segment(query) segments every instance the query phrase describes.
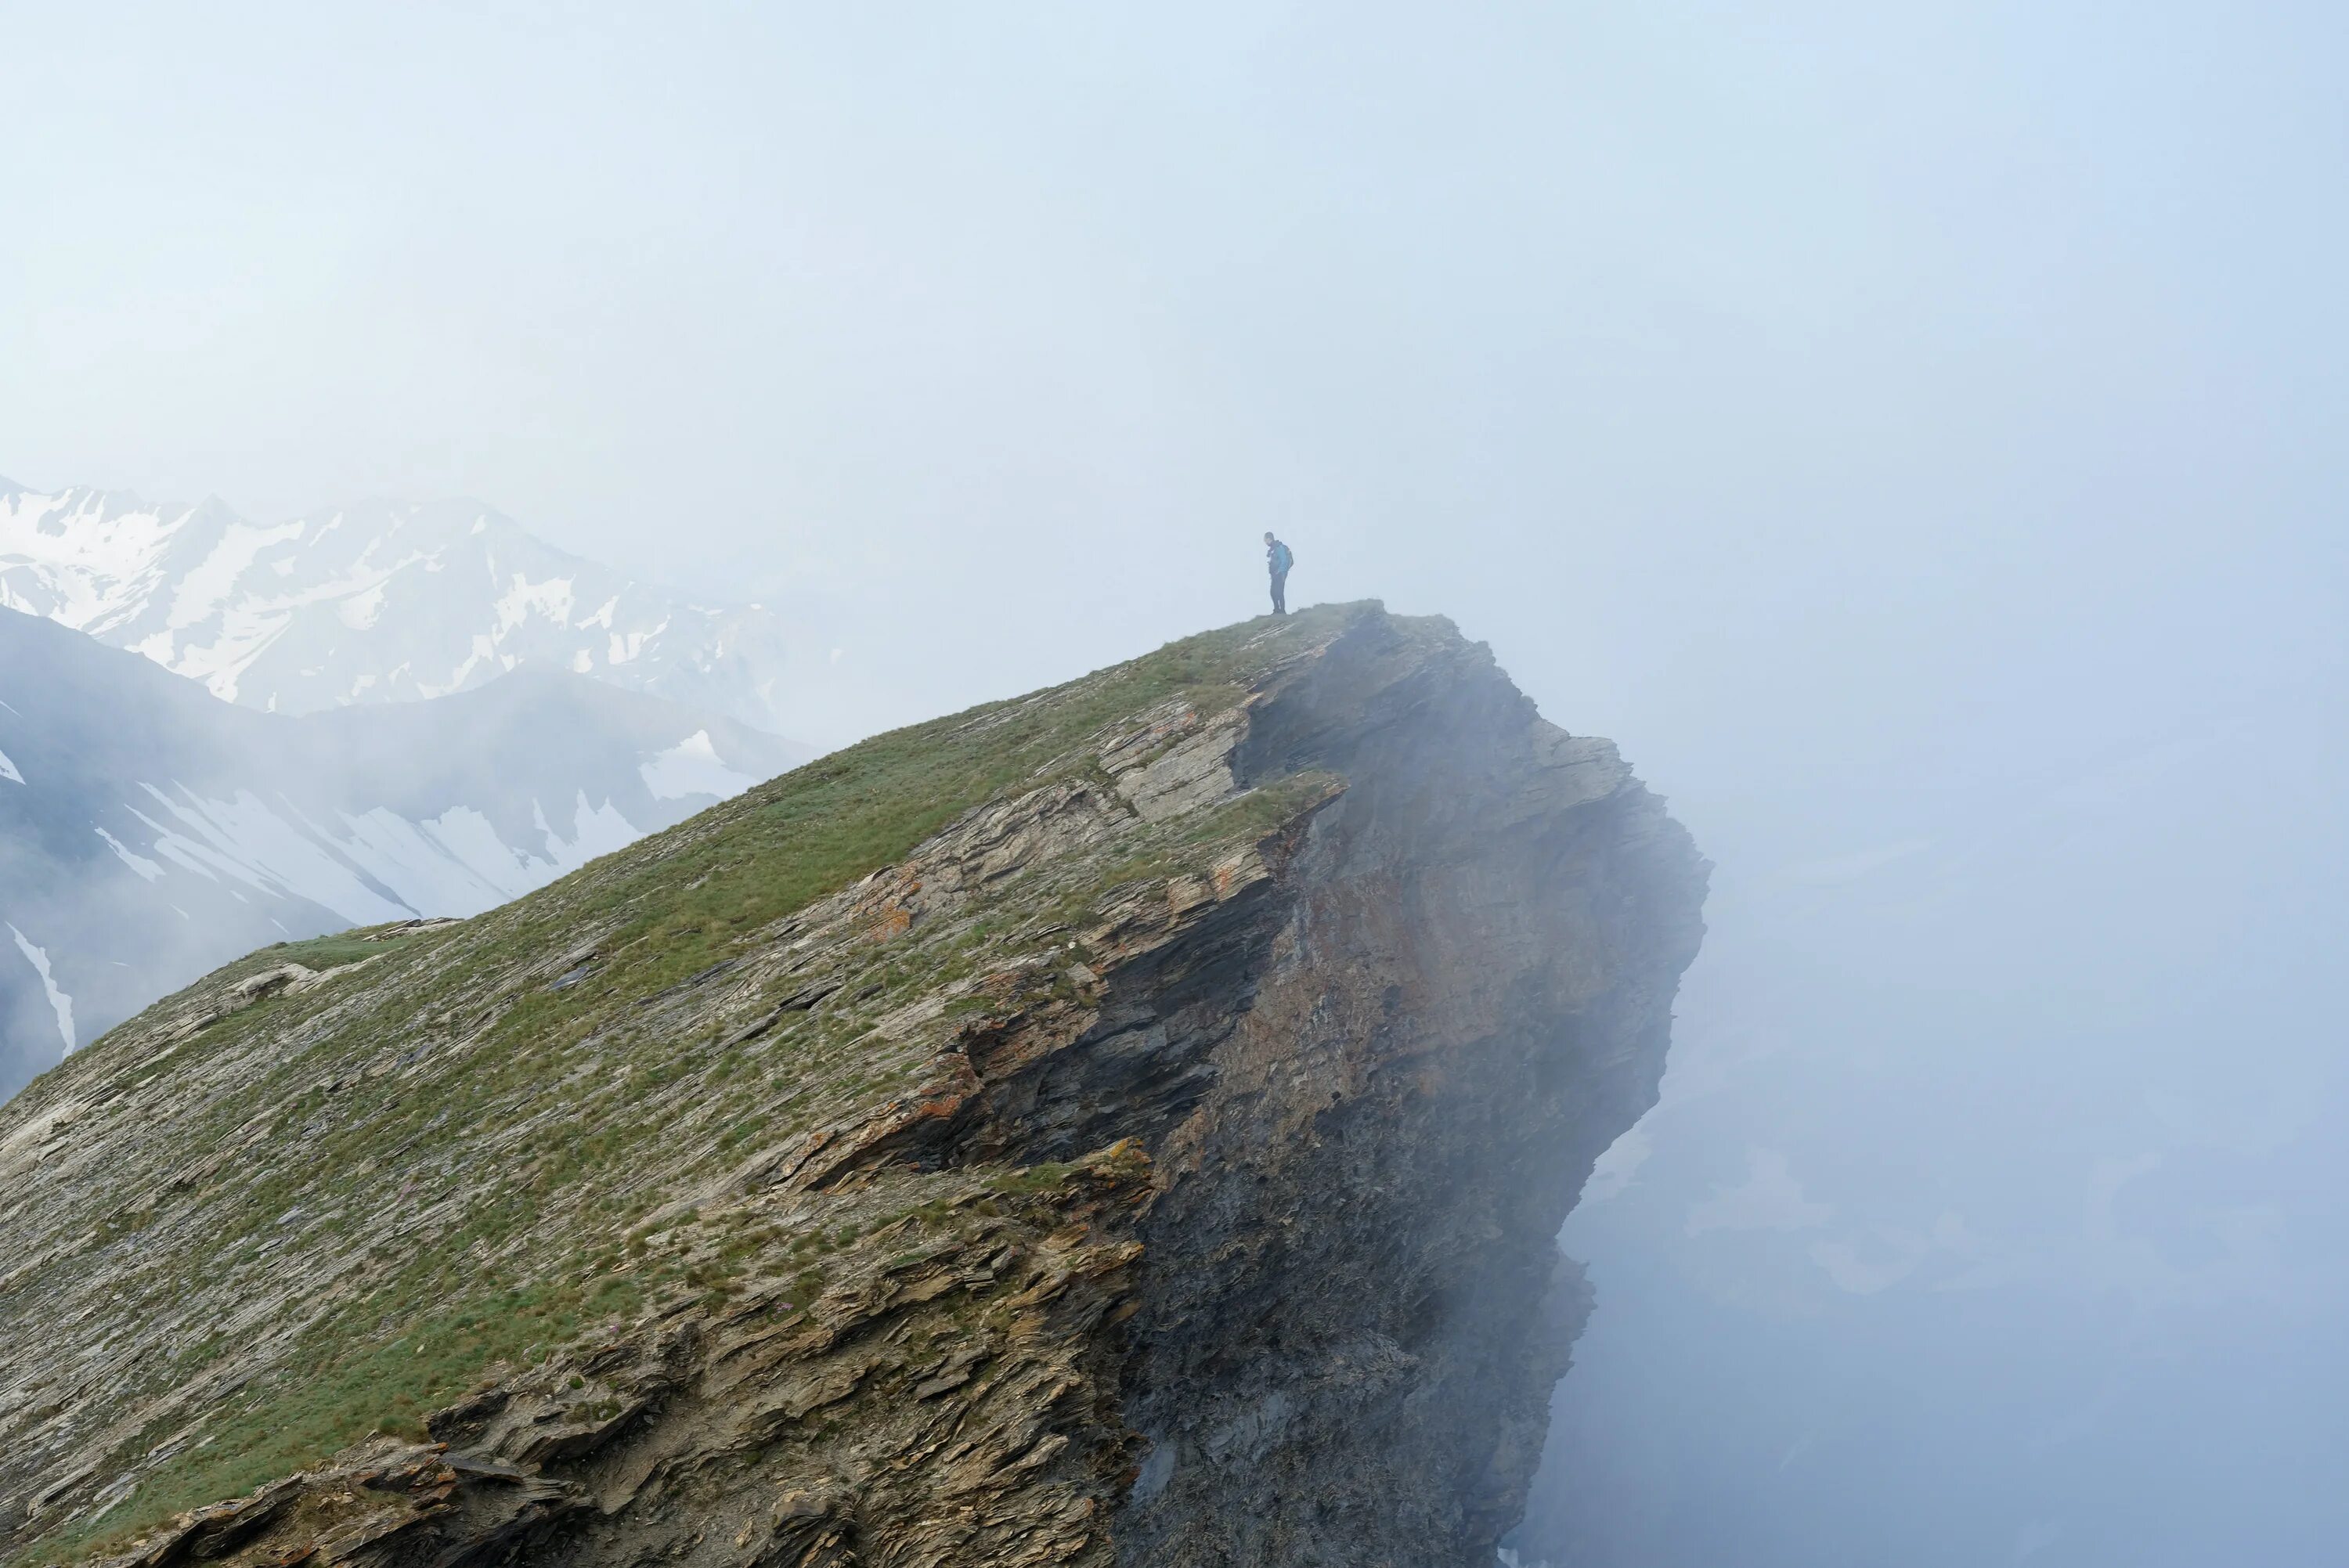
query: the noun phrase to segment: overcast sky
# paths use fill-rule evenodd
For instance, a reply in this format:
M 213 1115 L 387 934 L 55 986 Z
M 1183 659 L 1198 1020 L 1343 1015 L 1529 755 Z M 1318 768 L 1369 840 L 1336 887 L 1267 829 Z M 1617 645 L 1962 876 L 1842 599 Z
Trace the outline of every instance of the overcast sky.
M 717 593 L 818 596 L 886 718 L 1024 686 L 1254 607 L 1261 528 L 1293 538 L 1300 593 L 1445 610 L 1495 643 L 1546 698 L 1618 730 L 1687 704 L 1754 717 L 1865 643 L 1880 676 L 1997 644 L 2120 662 L 2072 628 L 2113 597 L 2164 617 L 2277 587 L 2265 544 L 2301 549 L 2339 514 L 2342 51 L 2334 8 L 2021 4 L 1492 7 L 1185 6 L 1155 21 L 1096 7 L 9 7 L 0 291 L 0 474 L 227 500 L 262 521 L 371 494 L 481 496 L 560 542 Z M 2268 633 L 2323 640 L 2309 600 Z
M 2224 1068 L 2320 1108 L 2251 1182 L 2282 1226 L 2313 1179 L 2291 1150 L 2333 1146 L 2341 1030 L 2303 969 L 2278 975 L 2246 956 L 2288 885 L 2300 941 L 2337 933 L 2338 800 L 2343 668 L 2349 38 L 2337 4 L 1854 3 L 1816 5 L 974 6 L 0 6 L 0 474 L 226 500 L 261 521 L 371 495 L 478 495 L 559 544 L 698 589 L 778 605 L 803 637 L 801 733 L 824 742 L 1061 678 L 1258 608 L 1264 528 L 1297 549 L 1292 602 L 1366 596 L 1454 616 L 1568 727 L 1613 734 L 1721 863 L 1713 930 L 1678 1048 L 1719 1111 L 1661 1116 L 1627 1185 L 1671 1194 L 1675 1247 L 1787 1243 L 1777 1268 L 1911 1325 L 1879 1247 L 1737 1218 L 1889 1198 L 1877 1109 L 1946 1092 L 1928 1049 L 2075 1067 L 2064 1115 L 2110 1131 L 1972 1205 L 1905 1188 L 1907 1236 L 2020 1209 L 2074 1226 L 2147 1150 L 2141 1059 L 2183 1062 L 2160 1092 L 2192 1095 Z M 1963 936 L 2006 1008 L 1958 1017 L 1930 992 L 1856 1001 L 1838 979 Z M 2205 1024 L 2254 983 L 2288 1044 L 2184 1033 L 2160 999 L 2186 973 Z M 2172 882 L 2153 873 L 2215 778 L 2231 824 Z M 1988 1098 L 1971 1143 L 1986 1174 L 2044 1129 Z M 1933 877 L 1940 925 L 1878 920 L 1874 876 Z M 1637 1401 L 1640 1356 L 1601 1328 L 1589 1387 Z M 2071 859 L 2015 848 L 2071 810 L 2111 841 Z M 1788 1523 L 1787 1562 L 1842 1563 L 1816 1509 Z M 1731 1298 L 1715 1259 L 1675 1288 L 1691 1315 Z M 2055 1550 L 2039 1516 L 1999 1524 L 2022 1557 Z M 1802 1077 L 1755 1080 L 1788 1039 L 1811 1043 Z M 1640 1227 L 1593 1224 L 1628 1282 Z M 2223 1300 L 2198 1321 L 2214 1346 L 2243 1326 Z M 2032 911 L 2029 939 L 1983 936 L 2009 909 Z M 2018 1219 L 1999 1246 L 2066 1247 Z M 1932 1396 L 1961 1406 L 1981 1379 L 1951 1373 Z M 1764 1423 L 1784 1387 L 1741 1394 Z

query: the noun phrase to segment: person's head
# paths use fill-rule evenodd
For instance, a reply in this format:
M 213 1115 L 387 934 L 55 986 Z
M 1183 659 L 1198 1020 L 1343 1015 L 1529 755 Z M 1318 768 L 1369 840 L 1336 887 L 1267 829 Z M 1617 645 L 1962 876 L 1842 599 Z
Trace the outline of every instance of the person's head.
M 1264 541 L 1268 546 L 1276 542 L 1274 533 L 1270 531 L 1267 531 L 1264 536 Z

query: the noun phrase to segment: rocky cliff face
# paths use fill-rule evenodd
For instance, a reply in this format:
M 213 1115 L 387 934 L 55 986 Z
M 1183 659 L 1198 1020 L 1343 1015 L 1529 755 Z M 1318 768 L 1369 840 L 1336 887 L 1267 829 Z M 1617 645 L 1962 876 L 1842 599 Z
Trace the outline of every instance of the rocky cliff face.
M 1551 1240 L 1593 1158 L 1652 1100 L 1677 978 L 1697 948 L 1703 862 L 1606 743 L 1562 734 L 1449 627 L 1357 606 L 1214 633 L 1054 691 L 881 738 L 805 768 L 489 915 L 261 954 L 115 1032 L 0 1111 L 0 1308 L 10 1326 L 0 1418 L 0 1547 L 20 1561 L 453 1563 L 1484 1563 L 1518 1511 L 1554 1382 L 1589 1298 Z

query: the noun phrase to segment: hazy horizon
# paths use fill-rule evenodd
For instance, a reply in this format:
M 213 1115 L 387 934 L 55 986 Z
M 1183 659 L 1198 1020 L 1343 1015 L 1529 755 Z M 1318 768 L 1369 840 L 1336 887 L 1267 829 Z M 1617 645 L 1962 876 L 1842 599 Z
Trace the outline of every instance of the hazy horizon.
M 1934 4 L 1909 6 L 1194 7 L 1178 14 L 740 7 L 12 11 L 12 136 L 0 143 L 0 475 L 227 502 L 259 521 L 381 496 L 476 496 L 558 547 L 700 593 L 769 605 L 792 631 L 793 735 L 823 745 L 1052 683 L 1263 607 L 1262 531 L 1296 548 L 1291 604 L 1362 598 L 1452 617 L 1568 729 L 1611 736 L 1720 868 L 1661 1106 L 1614 1153 L 1566 1236 L 1599 1290 L 1533 1513 L 1564 1566 L 2308 1563 L 2349 1523 L 2323 1462 L 2344 1451 L 2349 1375 L 2330 1327 L 2348 1304 L 2340 954 L 2349 933 L 2349 308 L 2342 295 L 2349 19 L 2319 5 Z

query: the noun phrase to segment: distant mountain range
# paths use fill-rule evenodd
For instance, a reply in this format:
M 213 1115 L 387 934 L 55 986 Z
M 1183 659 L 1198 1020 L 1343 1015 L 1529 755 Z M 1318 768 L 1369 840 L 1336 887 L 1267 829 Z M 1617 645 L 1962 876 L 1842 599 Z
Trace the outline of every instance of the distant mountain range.
M 31 615 L 0 611 L 0 1099 L 67 1050 L 225 960 L 272 942 L 413 916 L 470 914 L 512 898 L 805 759 L 806 750 L 730 719 L 538 665 L 459 696 L 297 716 L 243 711 L 153 664 Z M 245 624 L 222 607 L 255 560 L 268 575 L 326 581 L 308 554 L 271 557 L 235 542 L 240 525 L 189 514 L 169 524 L 175 538 L 212 540 L 202 559 L 226 565 L 182 570 L 168 587 L 129 573 L 107 577 L 118 599 L 67 598 L 60 618 L 106 624 L 160 654 L 168 637 L 182 664 L 220 645 L 202 638 Z M 39 531 L 54 518 L 95 536 L 138 515 L 104 508 L 26 510 L 20 492 L 10 526 Z M 294 614 L 286 629 L 212 674 L 246 699 L 304 617 Z M 58 593 L 96 593 L 97 574 L 48 577 Z M 427 534 L 381 533 L 405 550 Z M 153 571 L 174 559 L 167 547 L 147 557 Z M 378 583 L 408 584 L 397 570 Z
M 204 684 L 217 697 L 263 710 L 299 713 L 468 691 L 517 667 L 566 671 L 772 730 L 787 728 L 776 707 L 784 639 L 773 618 L 758 607 L 705 605 L 548 546 L 498 512 L 473 501 L 380 502 L 264 525 L 245 521 L 216 500 L 191 506 L 150 504 L 125 492 L 77 489 L 40 494 L 0 479 L 0 605 L 60 623 Z

